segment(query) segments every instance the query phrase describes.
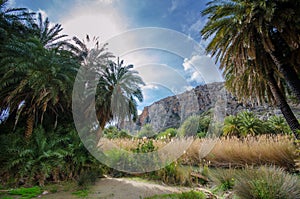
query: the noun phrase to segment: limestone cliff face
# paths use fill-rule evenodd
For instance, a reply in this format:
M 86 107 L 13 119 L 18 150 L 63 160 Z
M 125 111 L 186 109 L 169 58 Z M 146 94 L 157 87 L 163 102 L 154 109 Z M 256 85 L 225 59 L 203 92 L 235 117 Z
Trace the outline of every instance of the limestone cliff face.
M 161 131 L 167 128 L 173 127 L 175 128 L 179 127 L 184 120 L 191 115 L 196 114 L 200 114 L 213 108 L 215 112 L 218 111 L 225 116 L 226 115 L 236 114 L 243 110 L 249 110 L 253 111 L 261 117 L 264 117 L 274 113 L 280 113 L 280 111 L 276 110 L 269 106 L 262 106 L 246 104 L 246 105 L 238 102 L 237 99 L 224 90 L 224 83 L 212 83 L 210 84 L 197 86 L 197 87 L 191 90 L 175 96 L 171 96 L 158 101 L 149 106 L 145 107 L 138 119 L 134 128 L 137 130 L 146 124 L 151 124 L 151 125 L 155 131 Z

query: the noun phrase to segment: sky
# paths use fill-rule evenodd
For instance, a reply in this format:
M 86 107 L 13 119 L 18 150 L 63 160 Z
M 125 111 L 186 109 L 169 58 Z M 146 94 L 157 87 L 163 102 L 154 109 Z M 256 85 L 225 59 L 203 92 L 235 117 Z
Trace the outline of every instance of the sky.
M 139 113 L 146 106 L 162 98 L 183 92 L 201 84 L 222 81 L 222 78 L 213 59 L 208 55 L 206 55 L 204 49 L 207 43 L 201 39 L 200 30 L 205 25 L 206 19 L 201 16 L 201 12 L 205 7 L 207 0 L 9 0 L 9 6 L 14 7 L 24 7 L 36 12 L 40 12 L 52 22 L 62 24 L 63 32 L 71 37 L 76 36 L 82 40 L 86 34 L 93 36 L 98 36 L 101 42 L 108 43 L 108 50 L 125 61 L 126 64 L 133 64 L 135 69 L 147 84 L 143 87 L 144 102 L 139 104 Z

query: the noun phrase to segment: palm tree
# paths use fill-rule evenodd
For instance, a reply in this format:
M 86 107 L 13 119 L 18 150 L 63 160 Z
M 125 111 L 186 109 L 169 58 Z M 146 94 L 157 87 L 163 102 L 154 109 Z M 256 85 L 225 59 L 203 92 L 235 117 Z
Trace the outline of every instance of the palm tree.
M 125 119 L 136 121 L 137 117 L 137 104 L 136 99 L 141 102 L 143 98 L 141 87 L 144 83 L 140 76 L 138 76 L 136 71 L 132 70 L 133 65 L 129 65 L 125 66 L 123 60 L 121 62 L 118 58 L 117 63 L 111 61 L 108 65 L 100 67 L 98 71 L 99 79 L 97 87 L 96 96 L 96 106 L 97 116 L 100 122 L 100 127 L 102 130 L 107 122 L 113 119 L 122 125 Z
M 50 27 L 50 22 L 47 16 L 45 20 L 44 21 L 42 14 L 38 12 L 37 16 L 37 20 L 30 24 L 33 34 L 37 36 L 38 37 L 45 48 L 57 48 L 66 45 L 67 41 L 63 39 L 67 37 L 68 36 L 64 34 L 60 34 L 63 29 L 60 24 L 55 24 L 54 26 Z
M 269 120 L 267 122 L 269 126 L 273 133 L 278 134 L 289 134 L 290 132 L 288 125 L 285 120 L 282 116 L 273 116 L 267 119 Z
M 44 48 L 44 44 L 37 38 L 33 37 L 26 40 L 21 39 L 12 41 L 7 45 L 5 47 L 5 51 L 1 53 L 1 58 L 0 63 L 5 72 L 4 76 L 0 80 L 0 95 L 2 100 L 0 106 L 1 107 L 9 107 L 11 112 L 18 111 L 17 115 L 16 124 L 20 115 L 27 116 L 26 123 L 27 126 L 25 135 L 28 139 L 31 136 L 34 126 L 38 122 L 43 122 L 44 113 L 50 114 L 51 116 L 48 120 L 54 117 L 55 127 L 60 113 L 64 111 L 69 112 L 71 105 L 71 95 L 73 83 L 79 66 L 77 60 L 72 58 L 72 54 L 66 51 L 55 49 L 48 49 Z
M 227 116 L 224 120 L 223 135 L 228 136 L 238 136 L 240 135 L 239 122 L 237 117 L 233 115 L 229 115 L 231 116 Z
M 201 14 L 209 16 L 209 20 L 201 32 L 205 40 L 212 36 L 212 39 L 207 47 L 207 52 L 215 56 L 217 61 L 220 60 L 220 67 L 223 71 L 226 82 L 227 89 L 237 95 L 243 101 L 256 99 L 260 102 L 268 101 L 273 102 L 280 108 L 290 127 L 293 131 L 296 137 L 299 137 L 297 132 L 300 128 L 300 125 L 287 103 L 284 94 L 284 87 L 280 86 L 283 82 L 282 75 L 274 60 L 273 52 L 270 50 L 272 45 L 271 39 L 267 34 L 264 38 L 264 33 L 269 29 L 265 29 L 262 19 L 255 15 L 259 10 L 257 5 L 264 4 L 265 1 L 256 1 L 260 3 L 254 3 L 248 0 L 226 1 L 212 1 L 208 3 L 208 7 Z
M 256 135 L 264 133 L 266 133 L 266 128 L 262 121 L 257 118 L 254 114 L 254 113 L 247 111 L 242 111 L 244 112 L 240 112 L 237 116 L 237 118 L 239 122 L 239 126 L 240 132 L 242 136 L 246 136 L 247 134 Z

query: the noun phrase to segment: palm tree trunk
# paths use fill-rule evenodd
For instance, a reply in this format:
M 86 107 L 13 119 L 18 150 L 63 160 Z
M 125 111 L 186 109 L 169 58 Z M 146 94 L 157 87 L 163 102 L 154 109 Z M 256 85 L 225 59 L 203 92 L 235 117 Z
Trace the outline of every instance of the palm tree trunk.
M 277 67 L 279 71 L 284 77 L 288 86 L 294 95 L 297 97 L 298 101 L 299 103 L 300 101 L 300 80 L 296 72 L 291 65 L 287 64 L 282 64 L 282 63 L 271 51 L 269 54 Z
M 298 121 L 287 102 L 284 96 L 280 90 L 277 84 L 272 72 L 268 74 L 269 81 L 269 85 L 274 98 L 275 98 L 275 102 L 278 107 L 281 111 L 286 120 L 296 139 L 299 139 L 299 135 L 298 131 L 300 130 L 300 125 Z

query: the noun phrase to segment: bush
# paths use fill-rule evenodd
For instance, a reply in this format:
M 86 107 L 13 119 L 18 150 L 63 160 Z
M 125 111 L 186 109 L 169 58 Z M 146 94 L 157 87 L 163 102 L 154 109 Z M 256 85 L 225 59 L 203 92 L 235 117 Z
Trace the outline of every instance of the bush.
M 11 133 L 6 135 L 2 135 L 0 144 L 5 141 L 7 143 L 3 147 L 2 153 L 6 155 L 1 157 L 2 163 L 0 173 L 2 183 L 11 186 L 20 185 L 24 184 L 28 186 L 37 184 L 43 186 L 48 181 L 56 182 L 71 179 L 78 178 L 82 171 L 87 171 L 92 169 L 101 170 L 103 166 L 92 156 L 89 153 L 81 141 L 76 131 L 73 127 L 64 127 L 59 126 L 55 130 L 47 131 L 41 126 L 35 128 L 33 133 L 29 140 L 26 142 L 21 134 Z
M 145 137 L 149 138 L 154 137 L 156 133 L 153 128 L 150 124 L 146 124 L 146 125 L 142 127 L 142 128 L 138 133 L 138 138 L 142 138 Z
M 108 138 L 109 139 L 125 138 L 130 138 L 131 136 L 127 134 L 127 132 L 123 130 L 118 130 L 117 127 L 113 126 L 110 126 L 106 128 L 103 131 L 104 137 Z
M 236 182 L 234 188 L 235 193 L 240 197 L 244 199 L 253 199 L 251 198 L 260 199 L 291 199 L 300 198 L 300 184 L 298 176 L 293 176 L 289 174 L 280 168 L 270 167 L 262 167 L 258 169 L 245 169 L 240 172 L 236 175 Z
M 201 114 L 203 115 L 193 115 L 189 117 L 185 120 L 181 126 L 178 131 L 179 136 L 182 137 L 188 137 L 192 136 L 205 137 L 210 123 L 210 116 L 206 114 Z
M 265 133 L 268 133 L 269 129 L 267 124 L 266 124 L 261 120 L 253 113 L 248 111 L 245 111 L 238 113 L 238 115 L 236 116 L 231 115 L 226 117 L 224 120 L 223 135 L 228 136 L 233 136 L 244 137 L 248 135 L 249 134 L 253 136 Z
M 169 128 L 164 131 L 160 133 L 156 136 L 156 138 L 161 139 L 169 139 L 176 136 L 177 134 L 177 130 L 173 128 Z
M 153 144 L 153 140 L 145 140 L 147 141 L 139 142 L 137 148 L 134 149 L 133 152 L 138 153 L 145 153 L 152 152 L 156 150 L 154 145 Z
M 235 179 L 234 181 L 236 171 L 233 169 L 223 169 L 215 168 L 217 169 L 213 169 L 209 170 L 209 177 L 217 186 L 217 190 L 226 191 L 232 189 L 234 185 Z
M 290 128 L 289 127 L 285 119 L 281 116 L 272 116 L 269 118 L 268 119 L 267 123 L 270 128 L 271 132 L 274 134 L 291 134 Z
M 167 194 L 157 195 L 150 197 L 144 198 L 147 199 L 205 199 L 206 197 L 206 195 L 204 193 L 196 191 L 190 191 L 188 192 L 179 193 L 171 194 Z
M 171 184 L 188 186 L 192 184 L 191 172 L 192 172 L 191 168 L 182 166 L 183 165 L 176 163 L 178 162 L 174 162 L 157 171 L 156 172 L 157 177 L 165 183 L 167 184 Z
M 224 121 L 223 134 L 225 136 L 238 136 L 240 135 L 239 122 L 237 117 L 232 115 L 225 117 Z

